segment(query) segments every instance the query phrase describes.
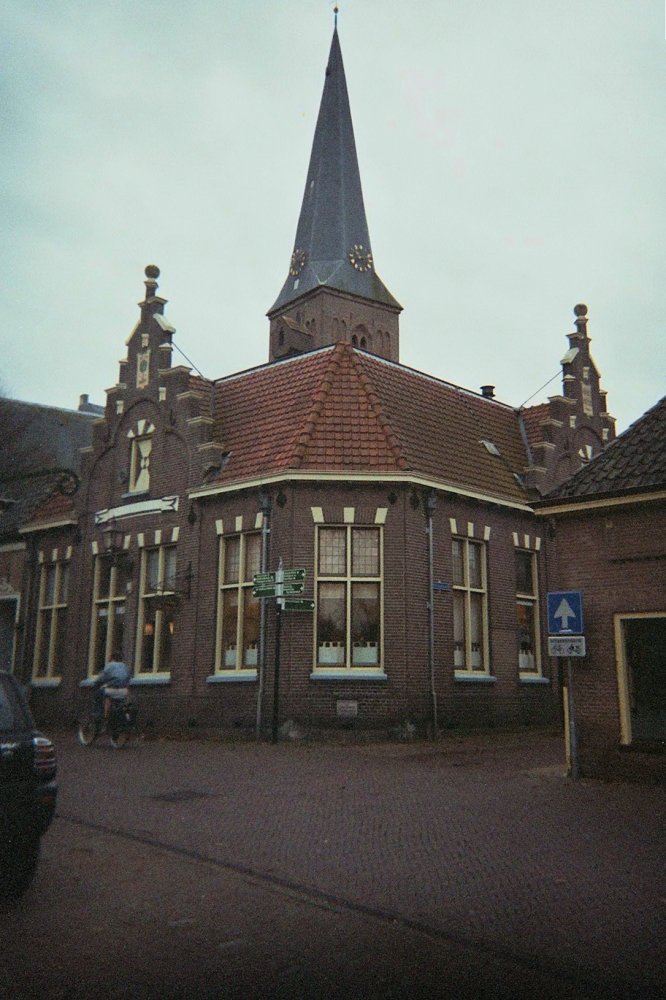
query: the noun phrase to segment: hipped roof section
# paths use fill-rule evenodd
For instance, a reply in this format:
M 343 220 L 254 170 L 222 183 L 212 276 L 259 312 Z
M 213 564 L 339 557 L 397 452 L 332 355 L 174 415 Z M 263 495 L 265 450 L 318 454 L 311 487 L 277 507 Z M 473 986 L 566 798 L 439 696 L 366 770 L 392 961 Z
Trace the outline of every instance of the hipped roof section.
M 337 345 L 221 380 L 215 386 L 215 435 L 229 454 L 223 470 L 209 487 L 295 472 L 396 474 L 410 472 L 488 496 L 525 503 L 529 496 L 519 479 L 528 463 L 516 412 L 510 407 L 358 350 L 345 342 Z M 500 454 L 492 454 L 483 442 L 493 443 Z

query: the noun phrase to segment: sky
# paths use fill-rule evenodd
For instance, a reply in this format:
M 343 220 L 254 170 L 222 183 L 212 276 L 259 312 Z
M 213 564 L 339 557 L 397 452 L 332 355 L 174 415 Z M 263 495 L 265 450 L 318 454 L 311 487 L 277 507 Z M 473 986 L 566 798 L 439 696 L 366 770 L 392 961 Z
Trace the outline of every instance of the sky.
M 376 272 L 401 304 L 401 363 L 471 389 L 494 383 L 498 398 L 515 406 L 542 401 L 560 390 L 559 372 L 578 301 L 588 303 L 592 352 L 620 431 L 666 394 L 664 339 L 666 320 L 666 37 L 663 0 L 420 0 L 345 0 L 338 22 Z M 146 264 L 156 263 L 176 344 L 206 377 L 220 377 L 267 361 L 269 310 L 288 272 L 333 28 L 333 0 L 5 0 L 0 11 L 0 349 L 0 386 L 11 397 L 75 409 L 81 392 L 100 404 L 116 381 L 127 338 L 137 322 Z

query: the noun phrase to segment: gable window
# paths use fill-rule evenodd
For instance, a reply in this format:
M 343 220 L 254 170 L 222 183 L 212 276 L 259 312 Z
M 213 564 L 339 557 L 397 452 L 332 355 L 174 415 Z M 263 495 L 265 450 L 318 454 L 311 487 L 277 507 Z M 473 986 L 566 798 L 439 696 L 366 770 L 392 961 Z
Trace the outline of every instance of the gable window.
M 519 672 L 521 676 L 533 676 L 541 674 L 538 622 L 538 592 L 537 559 L 535 551 L 515 550 L 517 618 L 517 636 Z
M 486 548 L 484 543 L 465 538 L 452 538 L 454 646 L 454 671 L 461 674 L 488 673 Z
M 127 593 L 131 577 L 131 565 L 124 561 L 116 564 L 110 556 L 98 556 L 95 560 L 93 591 L 93 604 L 89 659 L 89 676 L 95 676 L 103 669 L 111 655 L 121 655 L 124 649 Z
M 261 571 L 261 532 L 251 532 L 220 538 L 219 565 L 219 590 L 216 653 L 216 672 L 236 671 L 256 674 L 258 659 L 260 608 L 260 600 L 253 597 L 253 576 Z
M 381 662 L 381 529 L 377 527 L 361 527 L 347 525 L 343 527 L 319 527 L 317 538 L 316 623 L 316 668 L 363 669 L 379 669 Z
M 136 671 L 137 675 L 168 675 L 171 669 L 173 638 L 175 630 L 175 615 L 177 599 L 175 593 L 176 563 L 176 545 L 162 545 L 144 549 L 142 555 Z
M 130 446 L 129 493 L 144 493 L 149 491 L 150 484 L 152 437 L 156 427 L 146 419 L 140 419 L 136 425 L 127 432 L 127 436 L 130 440 Z
M 150 482 L 150 456 L 152 448 L 152 441 L 149 436 L 134 438 L 131 442 L 130 471 L 130 483 L 129 488 L 130 492 L 145 492 L 149 490 Z
M 69 562 L 58 561 L 42 565 L 40 581 L 36 643 L 33 664 L 33 680 L 37 681 L 62 677 L 65 660 Z

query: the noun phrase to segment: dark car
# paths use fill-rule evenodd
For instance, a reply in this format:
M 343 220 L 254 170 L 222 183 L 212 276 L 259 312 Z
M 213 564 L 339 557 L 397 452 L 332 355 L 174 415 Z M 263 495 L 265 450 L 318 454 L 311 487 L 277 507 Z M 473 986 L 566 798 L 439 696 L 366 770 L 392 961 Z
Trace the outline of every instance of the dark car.
M 34 876 L 38 862 L 41 837 L 48 828 L 54 816 L 57 794 L 55 749 L 52 743 L 37 730 L 20 686 L 11 674 L 0 671 L 0 900 L 17 899 L 28 887 Z

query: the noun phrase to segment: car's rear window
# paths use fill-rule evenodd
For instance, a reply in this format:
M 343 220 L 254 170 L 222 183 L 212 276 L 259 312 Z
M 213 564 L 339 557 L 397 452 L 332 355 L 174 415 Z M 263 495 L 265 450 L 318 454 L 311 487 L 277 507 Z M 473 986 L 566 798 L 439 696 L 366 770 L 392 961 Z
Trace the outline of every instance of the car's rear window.
M 0 674 L 0 732 L 22 731 L 31 728 L 31 721 L 27 712 L 22 705 L 11 678 L 6 675 Z

